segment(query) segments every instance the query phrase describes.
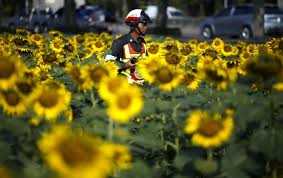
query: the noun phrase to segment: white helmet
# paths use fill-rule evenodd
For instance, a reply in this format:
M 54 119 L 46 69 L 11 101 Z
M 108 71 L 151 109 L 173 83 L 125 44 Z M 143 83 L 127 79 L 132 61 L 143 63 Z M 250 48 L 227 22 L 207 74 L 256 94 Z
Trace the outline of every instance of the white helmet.
M 126 17 L 125 22 L 128 26 L 132 27 L 136 27 L 138 24 L 139 23 L 152 23 L 152 22 L 149 16 L 141 9 L 135 9 L 131 11 L 130 11 Z

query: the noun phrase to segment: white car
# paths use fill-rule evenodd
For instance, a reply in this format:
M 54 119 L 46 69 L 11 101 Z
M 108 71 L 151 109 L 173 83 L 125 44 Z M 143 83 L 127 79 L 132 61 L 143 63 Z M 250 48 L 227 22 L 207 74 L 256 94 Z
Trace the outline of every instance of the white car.
M 184 19 L 184 15 L 183 11 L 174 7 L 170 6 L 168 6 L 167 9 L 167 16 L 169 20 L 175 20 Z M 154 5 L 149 5 L 145 10 L 145 11 L 149 16 L 151 19 L 155 20 L 158 14 L 158 6 Z

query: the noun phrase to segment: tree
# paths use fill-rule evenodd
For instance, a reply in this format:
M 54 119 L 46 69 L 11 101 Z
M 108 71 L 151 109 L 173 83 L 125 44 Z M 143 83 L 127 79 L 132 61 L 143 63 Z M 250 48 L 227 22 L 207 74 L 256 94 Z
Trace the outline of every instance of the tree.
M 64 18 L 65 26 L 68 28 L 72 28 L 76 26 L 76 22 L 75 11 L 76 5 L 74 0 L 64 0 Z
M 256 28 L 254 29 L 256 29 L 254 33 L 255 33 L 254 36 L 264 36 L 264 0 L 255 0 L 255 2 L 254 2 L 256 6 L 256 20 L 255 24 Z
M 160 33 L 165 34 L 166 34 L 167 18 L 167 14 L 168 0 L 159 0 L 158 7 L 158 13 L 156 21 L 156 24 L 160 31 Z

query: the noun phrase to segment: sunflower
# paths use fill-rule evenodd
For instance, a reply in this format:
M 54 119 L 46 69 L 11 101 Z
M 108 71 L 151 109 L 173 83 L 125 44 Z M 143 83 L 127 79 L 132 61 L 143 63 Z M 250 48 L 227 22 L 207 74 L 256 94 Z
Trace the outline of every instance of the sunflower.
M 111 100 L 119 91 L 124 89 L 124 87 L 128 87 L 128 82 L 126 78 L 121 76 L 117 76 L 115 77 L 108 77 L 104 78 L 104 80 L 100 82 L 99 89 L 98 91 L 101 98 L 107 101 Z
M 118 144 L 107 143 L 102 146 L 102 147 L 105 152 L 109 157 L 112 161 L 113 165 L 114 168 L 123 169 L 127 170 L 127 169 L 131 168 L 131 165 L 132 157 L 129 150 L 126 146 Z
M 255 44 L 248 44 L 245 49 L 248 53 L 253 55 L 258 54 L 259 50 L 258 51 L 259 47 Z
M 192 56 L 196 54 L 195 51 L 195 47 L 192 46 L 188 43 L 182 43 L 180 46 L 180 53 L 184 56 L 188 57 Z
M 213 60 L 219 58 L 221 54 L 219 51 L 211 47 L 209 47 L 209 48 L 205 50 L 205 52 L 201 55 L 206 56 L 212 58 Z
M 130 119 L 141 111 L 143 107 L 143 102 L 141 89 L 134 85 L 129 85 L 129 87 L 125 87 L 124 89 L 119 91 L 115 96 L 113 96 L 112 100 L 109 101 L 109 105 L 107 109 L 107 113 L 110 117 L 112 119 L 117 122 L 121 123 L 125 123 L 129 121 Z
M 231 83 L 235 81 L 237 77 L 237 73 L 236 69 L 232 68 L 228 68 L 226 64 L 223 60 L 214 60 L 208 65 L 203 66 L 203 68 L 199 68 L 199 73 L 201 74 L 201 78 L 204 78 L 216 85 L 218 90 L 225 90 Z
M 26 37 L 18 35 L 14 35 L 16 36 L 12 36 L 9 41 L 10 41 L 11 44 L 17 46 L 15 47 L 25 46 L 29 45 L 29 41 Z
M 62 39 L 59 37 L 55 37 L 50 43 L 50 47 L 55 53 L 59 53 L 62 52 L 65 44 L 64 44 Z
M 239 59 L 242 61 L 248 60 L 252 55 L 246 51 L 242 51 L 240 54 Z
M 183 82 L 187 87 L 188 89 L 195 90 L 197 89 L 201 81 L 202 80 L 198 77 L 197 73 L 190 71 L 186 71 L 184 75 Z
M 166 64 L 165 60 L 160 60 L 160 57 L 153 55 L 155 56 L 149 56 L 145 58 L 140 59 L 136 64 L 136 68 L 138 69 L 139 73 L 142 77 L 145 80 L 150 83 L 153 83 L 154 79 L 152 75 L 153 71 L 155 71 L 158 67 L 160 65 L 164 65 Z
M 53 78 L 49 72 L 49 68 L 45 68 L 45 67 L 40 65 L 40 66 L 30 69 L 35 73 L 37 79 L 40 81 L 45 81 L 50 79 L 54 79 Z
M 176 41 L 172 40 L 166 40 L 168 41 L 164 41 L 161 45 L 161 49 L 160 52 L 161 54 L 173 52 L 174 54 L 174 52 L 178 53 L 179 52 L 178 43 L 177 45 Z
M 213 148 L 218 147 L 224 144 L 231 137 L 234 125 L 234 123 L 232 115 L 228 114 L 227 114 L 225 118 L 223 117 L 218 113 L 216 113 L 212 116 L 211 117 L 207 111 L 205 111 L 197 110 L 193 112 L 187 117 L 186 124 L 186 125 L 184 129 L 185 133 L 190 134 L 192 134 L 192 143 L 197 146 L 200 146 L 206 148 Z
M 41 67 L 46 67 L 47 69 L 51 69 L 52 65 L 58 64 L 64 62 L 64 57 L 60 54 L 50 50 L 47 49 L 36 53 L 35 56 L 35 57 L 37 64 L 43 66 Z
M 233 47 L 233 46 L 229 44 L 225 44 L 223 47 L 222 49 L 221 47 L 221 53 L 225 56 L 230 56 L 235 54 L 237 52 L 233 51 L 236 49 L 234 48 Z
M 74 41 L 78 44 L 83 44 L 86 40 L 85 36 L 80 34 L 79 34 L 77 35 L 76 35 L 73 37 Z
M 73 40 L 69 39 L 67 39 L 63 48 L 67 55 L 77 55 L 78 53 L 78 48 L 77 43 L 74 43 Z
M 210 45 L 205 41 L 201 42 L 200 41 L 197 45 L 197 50 L 198 54 L 202 54 L 203 53 L 208 49 Z
M 92 51 L 96 54 L 101 53 L 106 49 L 106 45 L 105 44 L 102 40 L 98 39 L 94 41 L 91 43 L 91 45 Z
M 14 90 L 9 90 L 5 91 L 2 91 L 0 95 L 0 104 L 5 112 L 12 115 L 20 115 L 27 111 L 28 108 L 30 104 L 31 103 L 25 98 L 18 92 Z
M 91 85 L 87 80 L 85 76 L 87 76 L 87 67 L 83 66 L 79 65 L 81 64 L 76 64 L 68 63 L 65 68 L 65 70 L 67 73 L 79 88 L 85 91 L 86 90 L 91 89 L 92 86 Z
M 206 67 L 210 65 L 212 63 L 213 59 L 212 57 L 207 55 L 202 55 L 204 56 L 200 56 L 197 62 L 197 66 L 196 64 L 197 70 L 201 70 Z
M 258 76 L 265 78 L 274 77 L 281 77 L 278 75 L 282 74 L 283 66 L 283 57 L 280 55 L 276 54 L 272 54 L 262 53 L 263 54 L 256 55 L 251 58 L 250 59 L 243 62 L 243 68 L 247 73 L 251 75 Z
M 164 58 L 161 59 L 165 59 L 166 63 L 169 65 L 177 67 L 182 67 L 180 66 L 184 67 L 186 64 L 187 60 L 184 56 L 179 53 L 173 52 L 168 52 L 164 54 Z
M 188 44 L 193 47 L 196 48 L 197 48 L 199 41 L 196 39 L 192 39 L 188 41 Z
M 65 89 L 64 85 L 58 83 L 53 81 L 47 81 L 42 83 L 42 85 L 37 88 L 34 92 L 35 97 L 34 106 L 34 111 L 38 116 L 43 117 L 48 120 L 54 121 L 52 120 L 54 120 L 58 117 L 61 112 L 66 111 L 69 107 L 71 99 L 71 93 Z
M 15 56 L 0 56 L 0 89 L 5 89 L 3 90 L 10 88 L 15 85 L 16 80 L 22 76 L 24 71 L 26 67 L 22 61 L 21 60 L 21 59 Z
M 37 82 L 33 79 L 22 78 L 24 79 L 17 80 L 16 84 L 15 85 L 15 90 L 21 94 L 26 99 L 24 100 L 31 101 L 32 101 L 34 96 L 33 93 L 33 92 L 37 86 Z
M 11 45 L 4 44 L 0 44 L 0 56 L 11 56 L 12 54 L 12 50 L 10 46 Z
M 161 89 L 166 91 L 170 91 L 180 85 L 182 81 L 184 76 L 184 72 L 183 70 L 179 68 L 175 68 L 168 65 L 159 65 L 157 69 L 152 72 L 153 77 L 154 79 L 154 83 L 158 84 Z
M 47 163 L 49 167 L 58 173 L 61 177 L 76 178 L 106 178 L 111 172 L 111 161 L 108 156 L 104 151 L 102 146 L 103 144 L 102 140 L 96 137 L 85 134 L 75 130 L 72 131 L 70 127 L 61 125 L 55 125 L 50 132 L 44 134 L 37 144 L 43 158 Z
M 216 38 L 212 41 L 211 46 L 211 47 L 220 52 L 223 47 L 224 47 L 225 43 L 221 38 Z
M 87 79 L 93 87 L 98 87 L 100 82 L 106 77 L 112 77 L 117 76 L 118 72 L 118 67 L 114 64 L 116 63 L 110 62 L 106 62 L 108 63 L 101 63 L 90 65 L 87 66 Z
M 41 34 L 33 34 L 29 36 L 29 40 L 33 42 L 38 46 L 42 46 L 44 41 L 44 36 Z
M 155 56 L 153 55 L 159 56 L 160 55 L 159 51 L 160 53 L 160 45 L 161 47 L 160 43 L 156 42 L 152 42 L 148 44 L 147 45 L 147 51 L 150 56 Z
M 18 35 L 24 36 L 28 36 L 32 33 L 31 32 L 25 29 L 23 29 L 17 28 L 16 31 L 17 36 Z

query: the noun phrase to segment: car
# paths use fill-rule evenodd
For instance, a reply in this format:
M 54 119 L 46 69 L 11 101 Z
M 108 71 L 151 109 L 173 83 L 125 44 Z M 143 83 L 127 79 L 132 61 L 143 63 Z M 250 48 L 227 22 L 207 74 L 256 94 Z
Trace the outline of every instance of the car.
M 94 21 L 92 12 L 94 12 L 91 9 L 87 8 L 77 8 L 75 12 L 75 21 L 77 26 L 75 27 L 83 31 L 90 31 L 99 33 L 105 31 L 111 33 L 108 29 L 108 28 L 98 23 L 93 23 Z M 53 14 L 49 20 L 47 25 L 48 25 L 49 30 L 67 30 L 65 29 L 69 27 L 67 26 L 69 25 L 65 24 L 64 17 L 64 7 L 60 8 Z
M 168 6 L 166 11 L 168 20 L 170 21 L 171 20 L 183 20 L 185 16 L 182 10 L 176 8 L 171 6 Z M 153 21 L 156 20 L 158 13 L 158 6 L 154 5 L 148 5 L 145 10 L 145 11 L 148 15 Z
M 233 5 L 226 8 L 219 12 L 215 15 L 207 18 L 200 24 L 201 33 L 202 37 L 207 39 L 212 38 L 219 36 L 235 36 L 240 37 L 244 39 L 248 39 L 253 37 L 255 31 L 256 9 L 254 4 L 241 4 L 237 5 Z M 264 4 L 264 34 L 277 33 L 283 33 L 283 11 L 275 5 L 271 4 Z
M 6 23 L 9 30 L 13 32 L 14 32 L 16 28 L 22 28 L 27 29 L 35 33 L 43 32 L 47 31 L 47 23 L 52 14 L 52 10 L 50 8 L 46 7 L 47 8 L 33 8 L 27 13 L 22 13 L 19 15 L 14 16 L 7 19 L 6 18 Z

